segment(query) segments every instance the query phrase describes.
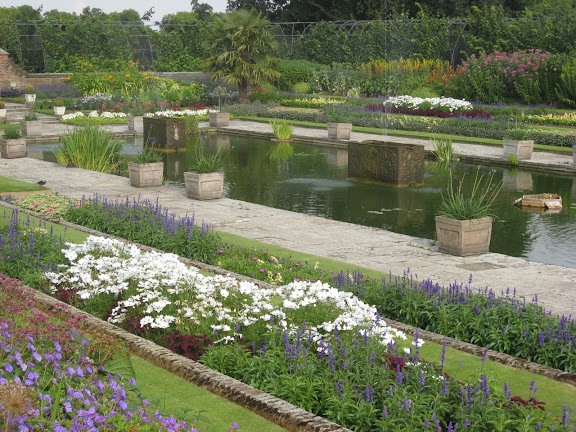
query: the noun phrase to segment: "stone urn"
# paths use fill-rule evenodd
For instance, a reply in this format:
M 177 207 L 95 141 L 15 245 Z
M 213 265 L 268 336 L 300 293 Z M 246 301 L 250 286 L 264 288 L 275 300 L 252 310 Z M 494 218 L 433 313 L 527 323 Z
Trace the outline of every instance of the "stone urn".
M 0 139 L 0 153 L 2 158 L 10 159 L 15 158 L 26 157 L 26 138 L 19 138 L 17 139 Z
M 66 108 L 65 106 L 55 106 L 53 107 L 54 111 L 54 114 L 55 116 L 60 118 L 65 114 Z
M 226 112 L 210 112 L 209 115 L 209 125 L 212 127 L 225 127 L 229 126 L 230 116 L 230 114 Z
M 218 199 L 222 197 L 223 191 L 223 173 L 221 172 L 206 173 L 188 172 L 184 172 L 185 185 L 187 197 L 192 199 L 203 200 Z
M 164 162 L 142 163 L 129 162 L 128 165 L 129 177 L 131 186 L 140 188 L 145 187 L 155 187 L 162 186 L 164 167 Z
M 4 122 L 6 118 L 7 112 L 6 108 L 0 108 L 0 123 L 2 123 Z
M 24 121 L 22 124 L 22 130 L 23 134 L 27 137 L 40 136 L 42 135 L 42 120 L 33 120 L 31 121 Z
M 493 219 L 489 217 L 467 220 L 457 220 L 442 216 L 436 216 L 436 229 L 439 251 L 453 255 L 460 256 L 467 256 L 478 255 L 489 252 Z
M 138 133 L 142 133 L 144 129 L 144 117 L 142 116 L 138 116 L 128 115 L 127 118 L 128 130 L 129 132 Z
M 36 99 L 36 94 L 25 94 L 25 103 L 27 107 L 31 107 L 35 105 Z
M 328 122 L 327 125 L 328 134 L 328 138 L 333 139 L 349 140 L 351 135 L 352 127 L 352 123 L 338 123 Z
M 523 140 L 503 139 L 503 148 L 504 156 L 508 157 L 512 155 L 516 156 L 518 160 L 530 160 L 532 155 L 534 142 L 533 140 Z

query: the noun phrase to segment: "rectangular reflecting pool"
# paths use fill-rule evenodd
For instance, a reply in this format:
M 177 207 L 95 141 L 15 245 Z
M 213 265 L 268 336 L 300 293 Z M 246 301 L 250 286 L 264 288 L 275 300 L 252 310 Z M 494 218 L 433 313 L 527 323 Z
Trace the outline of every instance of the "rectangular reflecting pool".
M 221 148 L 229 152 L 224 165 L 224 195 L 229 198 L 351 223 L 379 228 L 416 237 L 435 239 L 435 217 L 440 205 L 442 192 L 446 189 L 451 169 L 454 178 L 459 179 L 467 172 L 465 188 L 470 188 L 477 166 L 455 162 L 449 169 L 430 159 L 425 160 L 424 186 L 400 188 L 348 180 L 348 153 L 346 148 L 302 143 L 277 142 L 269 139 L 230 134 L 210 134 L 207 138 L 207 147 L 211 152 Z M 576 268 L 576 176 L 485 166 L 481 166 L 483 170 L 496 170 L 495 179 L 503 181 L 503 188 L 494 204 L 495 220 L 490 251 L 545 263 Z M 557 193 L 564 199 L 562 212 L 548 214 L 522 211 L 512 204 L 522 194 Z M 165 176 L 170 182 L 182 184 L 186 163 L 198 141 L 191 137 L 185 149 L 164 152 Z M 28 157 L 56 161 L 51 151 L 58 143 L 28 143 Z M 142 148 L 142 139 L 126 143 L 124 150 L 127 156 L 134 155 Z

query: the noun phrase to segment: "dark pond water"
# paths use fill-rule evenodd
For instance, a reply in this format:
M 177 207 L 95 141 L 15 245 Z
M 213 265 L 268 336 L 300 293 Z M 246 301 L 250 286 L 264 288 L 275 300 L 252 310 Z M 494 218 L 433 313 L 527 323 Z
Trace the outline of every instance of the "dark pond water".
M 228 149 L 230 153 L 225 162 L 225 195 L 230 198 L 361 225 L 376 227 L 413 236 L 435 239 L 435 216 L 440 204 L 441 194 L 448 184 L 449 170 L 430 159 L 425 162 L 425 185 L 420 187 L 398 188 L 369 183 L 353 182 L 347 179 L 347 149 L 297 143 L 279 143 L 266 139 L 221 134 L 209 136 L 208 147 L 214 151 L 220 147 Z M 495 203 L 494 213 L 497 217 L 493 227 L 491 251 L 546 263 L 576 268 L 576 177 L 494 167 L 495 179 L 503 179 L 503 188 Z M 526 213 L 511 204 L 525 193 L 558 193 L 562 196 L 564 208 L 559 214 Z M 165 176 L 172 182 L 182 183 L 187 159 L 191 155 L 190 146 L 195 145 L 192 140 L 188 145 L 188 150 L 170 151 L 165 154 Z M 28 144 L 28 156 L 54 161 L 51 149 L 55 143 Z M 474 173 L 477 166 L 457 163 L 452 168 L 454 178 L 459 178 L 466 172 Z M 125 153 L 134 154 L 142 147 L 142 141 L 125 145 Z M 473 175 L 467 175 L 467 179 L 471 182 Z

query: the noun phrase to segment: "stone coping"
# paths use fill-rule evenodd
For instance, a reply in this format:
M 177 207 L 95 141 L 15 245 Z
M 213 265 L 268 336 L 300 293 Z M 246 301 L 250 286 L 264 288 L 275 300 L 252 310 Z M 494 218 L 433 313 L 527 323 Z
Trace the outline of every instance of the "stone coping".
M 501 364 L 545 376 L 560 382 L 576 385 L 576 373 L 567 372 L 533 362 L 456 339 L 421 329 L 384 317 L 386 324 L 413 336 L 417 331 L 420 339 L 441 344 L 446 343 L 449 347 L 480 357 L 485 357 Z M 45 215 L 3 202 L 2 205 L 46 220 L 60 225 L 93 235 L 116 239 L 136 246 L 145 251 L 166 252 L 161 250 L 124 239 L 55 218 L 46 217 Z M 247 276 L 231 272 L 221 268 L 179 256 L 179 260 L 187 265 L 196 267 L 209 272 L 222 275 L 228 275 L 237 279 L 251 282 L 263 288 L 273 288 L 274 286 L 263 281 L 251 278 Z

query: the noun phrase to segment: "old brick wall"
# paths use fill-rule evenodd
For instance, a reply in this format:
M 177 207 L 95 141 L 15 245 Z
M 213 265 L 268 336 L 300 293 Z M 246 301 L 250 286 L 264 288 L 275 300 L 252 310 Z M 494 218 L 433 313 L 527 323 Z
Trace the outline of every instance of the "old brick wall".
M 8 88 L 13 84 L 17 87 L 21 88 L 26 86 L 27 82 L 26 73 L 19 68 L 9 57 L 8 53 L 1 48 L 0 49 L 0 88 Z

